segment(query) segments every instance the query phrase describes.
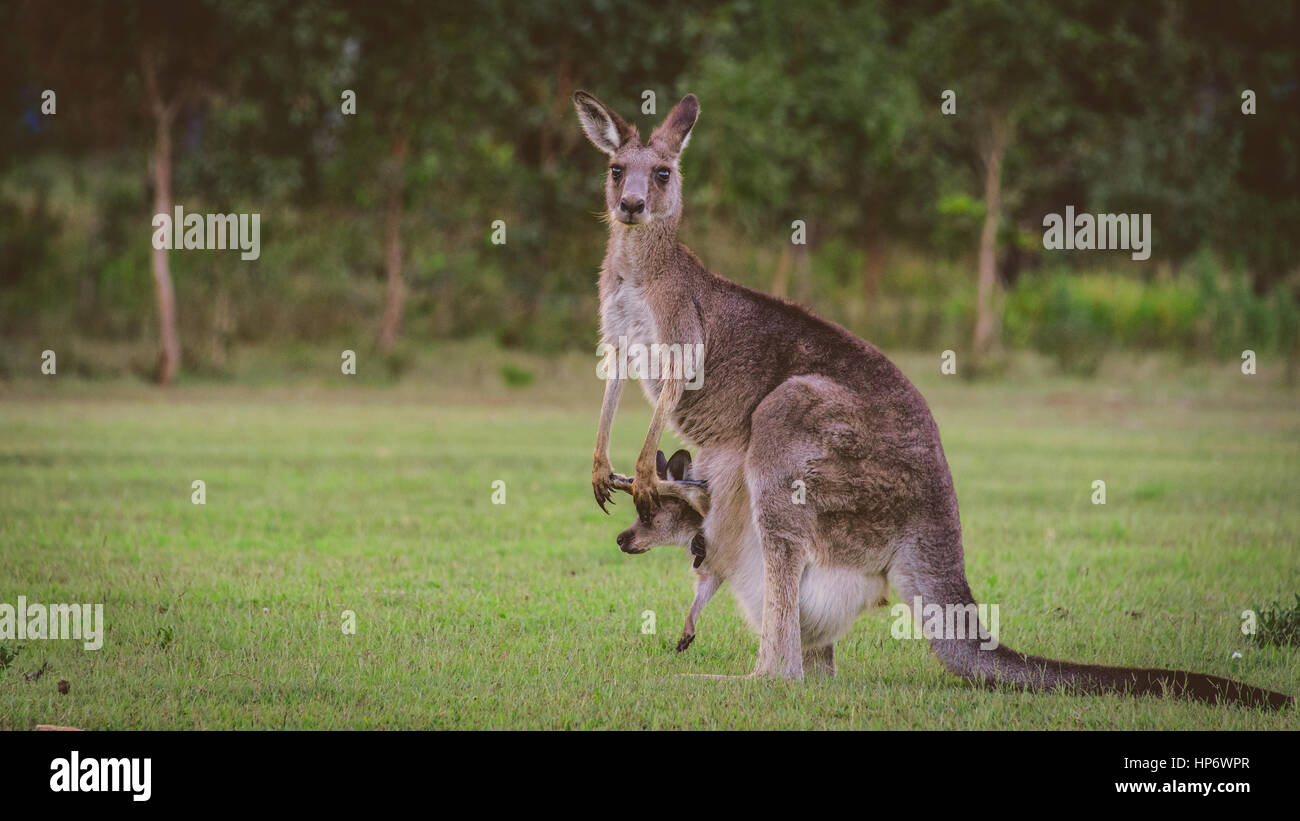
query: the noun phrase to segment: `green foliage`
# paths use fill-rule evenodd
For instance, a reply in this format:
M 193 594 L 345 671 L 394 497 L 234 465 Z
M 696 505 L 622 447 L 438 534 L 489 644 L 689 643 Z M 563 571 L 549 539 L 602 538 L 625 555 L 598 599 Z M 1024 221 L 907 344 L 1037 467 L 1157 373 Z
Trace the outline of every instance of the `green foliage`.
M 7 670 L 24 648 L 24 645 L 18 644 L 12 647 L 5 645 L 0 645 L 0 671 Z
M 591 90 L 649 133 L 679 96 L 692 90 L 702 98 L 702 117 L 683 160 L 688 204 L 685 238 L 717 272 L 762 290 L 773 290 L 793 219 L 806 221 L 810 243 L 793 265 L 787 294 L 885 345 L 961 347 L 970 337 L 975 248 L 985 210 L 981 149 L 992 121 L 1013 127 L 1003 166 L 999 264 L 1011 289 L 1004 323 L 1010 344 L 1051 350 L 1071 371 L 1088 372 L 1113 347 L 1169 347 L 1204 356 L 1263 347 L 1300 359 L 1300 319 L 1294 298 L 1300 215 L 1300 109 L 1289 5 L 1227 11 L 1199 3 L 1117 9 L 1091 0 L 1055 5 L 1002 2 L 724 2 L 647 4 L 623 0 L 547 0 L 518 7 L 496 2 L 456 6 L 410 0 L 364 7 L 335 0 L 96 4 L 52 0 L 20 7 L 0 34 L 21 112 L 0 129 L 0 333 L 10 339 L 77 332 L 100 343 L 136 343 L 156 336 L 148 238 L 152 200 L 146 165 L 155 137 L 139 58 L 146 52 L 161 60 L 166 93 L 176 98 L 174 195 L 187 210 L 262 213 L 263 257 L 247 264 L 216 251 L 171 254 L 186 369 L 218 378 L 241 343 L 374 336 L 384 307 L 385 216 L 396 214 L 408 295 L 402 332 L 413 340 L 486 336 L 530 350 L 590 349 L 596 331 L 593 281 L 606 235 L 599 221 L 603 159 L 580 136 L 568 98 L 576 87 Z M 1154 257 L 1097 270 L 1096 257 L 1043 252 L 1041 216 L 1070 204 L 1091 211 L 1153 213 Z M 39 115 L 39 89 L 60 88 L 58 116 Z M 506 246 L 485 241 L 497 218 L 509 225 Z M 1260 96 L 1256 116 L 1239 112 L 1245 86 Z M 357 114 L 340 112 L 341 89 L 357 92 Z M 955 90 L 957 114 L 939 114 L 941 92 Z M 646 90 L 656 94 L 656 112 L 640 113 Z
M 1276 602 L 1267 607 L 1256 608 L 1258 619 L 1255 632 L 1251 634 L 1252 641 L 1263 646 L 1300 646 L 1300 593 L 1297 593 L 1293 603 L 1288 606 L 1285 602 Z
M 532 384 L 535 378 L 535 374 L 530 370 L 521 367 L 512 363 L 505 363 L 501 369 L 501 374 L 504 381 L 508 386 L 518 388 L 526 387 Z
M 1237 354 L 1246 349 L 1290 354 L 1294 345 L 1296 306 L 1289 294 L 1280 291 L 1266 296 L 1254 295 L 1241 276 L 1218 275 L 1211 256 L 1201 255 L 1195 265 L 1198 279 L 1172 279 L 1144 282 L 1108 273 L 1082 274 L 1053 273 L 1023 278 L 1007 296 L 1004 317 L 1006 342 L 1017 347 L 1034 348 L 1054 355 L 1066 371 L 1087 376 L 1095 372 L 1106 351 L 1121 349 L 1169 349 L 1220 356 Z

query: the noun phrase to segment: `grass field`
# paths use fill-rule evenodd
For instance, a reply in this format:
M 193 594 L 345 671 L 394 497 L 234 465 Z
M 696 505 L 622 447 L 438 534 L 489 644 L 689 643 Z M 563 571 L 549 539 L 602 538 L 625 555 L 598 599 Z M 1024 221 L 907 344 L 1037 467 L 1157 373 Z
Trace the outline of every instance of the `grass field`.
M 923 642 L 890 639 L 888 611 L 867 612 L 838 647 L 839 678 L 791 683 L 691 679 L 678 673 L 748 673 L 758 647 L 725 589 L 705 612 L 694 647 L 679 656 L 673 650 L 692 589 L 687 557 L 675 548 L 629 558 L 613 544 L 634 513 L 626 500 L 607 518 L 591 499 L 588 480 L 599 389 L 587 360 L 555 366 L 574 373 L 575 396 L 545 384 L 510 391 L 486 364 L 457 374 L 412 372 L 396 389 L 336 378 L 289 388 L 199 384 L 165 393 L 144 385 L 38 381 L 0 387 L 0 602 L 103 602 L 107 638 L 95 653 L 72 641 L 27 641 L 0 678 L 0 729 L 28 729 L 41 722 L 87 728 L 621 728 L 1296 729 L 1297 717 L 1165 700 L 982 691 L 944 672 Z M 1239 375 L 1233 362 L 1166 375 L 1155 366 L 1085 384 L 1024 372 L 987 385 L 938 376 L 935 356 L 902 361 L 934 407 L 960 499 L 969 579 L 978 599 L 999 604 L 1001 642 L 1019 650 L 1081 661 L 1193 668 L 1300 695 L 1300 649 L 1255 647 L 1240 631 L 1240 612 L 1300 591 L 1300 422 L 1296 393 Z M 629 392 L 615 431 L 615 468 L 628 471 L 649 415 L 643 398 Z M 1107 505 L 1090 503 L 1095 479 L 1107 483 Z M 206 505 L 190 503 L 195 479 L 206 482 Z M 640 632 L 645 610 L 656 612 L 657 634 Z M 356 635 L 341 630 L 344 610 L 356 613 Z M 495 480 L 505 481 L 506 504 L 492 504 Z M 50 671 L 32 683 L 22 676 L 45 662 Z

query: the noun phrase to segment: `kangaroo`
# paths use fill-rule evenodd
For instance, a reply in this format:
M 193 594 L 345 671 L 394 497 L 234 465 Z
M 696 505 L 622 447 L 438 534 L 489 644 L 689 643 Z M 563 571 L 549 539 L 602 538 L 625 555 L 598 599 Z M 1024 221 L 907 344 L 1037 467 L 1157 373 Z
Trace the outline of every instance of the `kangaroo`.
M 898 368 L 873 345 L 791 303 L 739 285 L 712 273 L 676 238 L 684 207 L 680 161 L 701 110 L 694 94 L 683 97 L 644 143 L 635 128 L 593 96 L 579 90 L 573 98 L 580 125 L 591 143 L 609 157 L 604 196 L 609 237 L 599 280 L 602 343 L 607 346 L 703 346 L 696 373 L 650 374 L 640 380 L 654 413 L 636 462 L 631 493 L 642 521 L 650 522 L 667 485 L 656 473 L 658 443 L 667 425 L 696 447 L 696 463 L 709 482 L 710 510 L 703 523 L 711 566 L 724 572 L 761 642 L 752 676 L 802 679 L 806 663 L 833 657 L 833 643 L 892 586 L 904 602 L 974 611 L 975 602 L 966 578 L 957 499 L 936 424 L 925 400 Z M 1021 654 L 1001 644 L 985 650 L 977 633 L 932 637 L 931 649 L 950 672 L 987 686 L 1004 684 L 1023 689 L 1174 694 L 1193 699 L 1279 708 L 1294 703 L 1289 696 L 1222 678 L 1181 671 L 1081 664 Z M 607 378 L 593 457 L 592 490 L 602 510 L 615 485 L 608 440 L 625 378 Z
M 674 483 L 694 481 L 690 453 L 683 449 L 674 453 L 671 459 L 665 459 L 661 450 L 657 455 L 657 474 L 660 479 L 669 481 L 666 494 L 661 496 L 660 505 L 649 522 L 639 519 L 618 535 L 616 542 L 620 550 L 631 555 L 642 554 L 660 545 L 679 545 L 686 548 L 693 558 L 692 569 L 696 577 L 693 600 L 688 611 L 681 637 L 676 647 L 677 653 L 686 650 L 694 640 L 699 616 L 724 581 L 706 564 L 707 552 L 701 509 L 707 510 L 708 503 L 707 490 L 699 486 L 693 487 Z M 616 475 L 613 484 L 616 489 L 632 493 L 632 480 Z

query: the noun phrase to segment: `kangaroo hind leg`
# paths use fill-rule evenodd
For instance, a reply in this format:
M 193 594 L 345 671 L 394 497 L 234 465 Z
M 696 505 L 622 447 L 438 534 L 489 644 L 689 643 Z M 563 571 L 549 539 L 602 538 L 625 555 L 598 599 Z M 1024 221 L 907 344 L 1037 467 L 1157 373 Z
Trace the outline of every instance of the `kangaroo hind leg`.
M 806 674 L 819 675 L 834 678 L 836 674 L 833 644 L 828 644 L 823 646 L 804 650 L 803 655 L 803 663 Z

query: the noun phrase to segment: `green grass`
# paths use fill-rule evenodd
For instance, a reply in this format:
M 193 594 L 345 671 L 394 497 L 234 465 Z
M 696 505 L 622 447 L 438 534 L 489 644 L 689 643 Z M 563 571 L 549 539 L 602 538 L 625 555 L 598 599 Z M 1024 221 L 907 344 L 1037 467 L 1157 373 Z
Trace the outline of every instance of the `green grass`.
M 326 377 L 297 387 L 185 386 L 168 394 L 140 384 L 31 381 L 0 388 L 0 601 L 103 602 L 108 626 L 102 650 L 85 652 L 78 642 L 29 641 L 0 673 L 0 728 L 23 729 L 46 723 L 92 728 L 640 728 L 1295 729 L 1296 717 L 1166 700 L 982 691 L 946 674 L 921 641 L 892 641 L 888 611 L 867 612 L 838 647 L 839 678 L 798 683 L 701 680 L 679 673 L 748 673 L 757 647 L 725 589 L 705 612 L 694 647 L 680 656 L 672 651 L 692 592 L 688 558 L 678 549 L 625 557 L 612 541 L 633 515 L 625 500 L 606 518 L 591 500 L 587 475 L 599 390 L 586 357 L 552 371 L 533 363 L 535 386 L 500 385 L 501 361 L 458 366 L 457 377 L 388 388 Z M 978 599 L 999 604 L 1002 642 L 1023 651 L 1082 661 L 1188 668 L 1300 694 L 1300 650 L 1252 643 L 1239 630 L 1242 609 L 1290 599 L 1300 588 L 1300 421 L 1295 394 L 1234 375 L 1231 361 L 1207 376 L 1204 366 L 1167 379 L 1145 371 L 1086 384 L 1019 371 L 998 385 L 938 377 L 936 357 L 909 357 L 903 362 L 934 406 L 961 503 L 969 579 Z M 627 395 L 615 432 L 615 467 L 628 471 L 648 417 L 648 407 L 637 393 Z M 1107 481 L 1107 505 L 1090 504 L 1093 479 Z M 189 502 L 194 479 L 206 481 L 207 505 Z M 657 613 L 657 634 L 639 632 L 646 609 Z M 506 482 L 506 505 L 492 504 L 493 481 Z M 357 635 L 341 631 L 344 610 L 356 612 Z M 22 676 L 48 660 L 49 672 L 33 683 Z M 336 368 L 337 352 L 322 356 L 323 372 Z M 0 640 L 7 657 L 19 642 Z

